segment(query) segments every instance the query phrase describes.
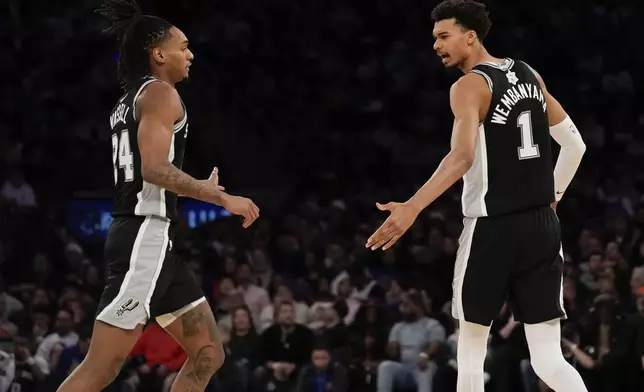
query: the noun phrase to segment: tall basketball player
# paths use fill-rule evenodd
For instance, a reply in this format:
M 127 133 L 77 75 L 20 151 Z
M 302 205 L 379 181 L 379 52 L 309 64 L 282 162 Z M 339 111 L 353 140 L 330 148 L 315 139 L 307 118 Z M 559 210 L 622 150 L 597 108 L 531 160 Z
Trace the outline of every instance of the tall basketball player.
M 459 320 L 458 369 L 458 392 L 484 392 L 483 365 L 490 326 L 506 298 L 512 306 L 515 319 L 524 323 L 533 367 L 538 376 L 556 392 L 586 392 L 581 376 L 563 358 L 560 343 L 560 318 L 565 317 L 561 290 L 563 265 L 560 228 L 554 209 L 575 174 L 586 148 L 575 126 L 558 101 L 549 94 L 541 77 L 525 63 L 508 58 L 495 58 L 488 53 L 482 43 L 491 25 L 484 5 L 470 0 L 446 0 L 433 10 L 435 49 L 445 67 L 457 67 L 465 73 L 450 89 L 450 103 L 455 118 L 450 151 L 424 186 L 406 203 L 377 204 L 379 209 L 389 211 L 391 215 L 366 243 L 369 248 L 390 248 L 412 225 L 420 211 L 429 205 L 460 178 L 464 180 L 462 203 L 464 227 L 459 243 L 454 279 L 453 316 Z M 563 147 L 553 172 L 551 158 L 550 135 Z
M 234 214 L 244 216 L 244 227 L 248 227 L 258 218 L 259 210 L 251 200 L 226 194 L 218 184 L 218 174 L 216 168 L 208 180 L 197 180 L 181 171 L 188 129 L 186 109 L 175 88 L 175 84 L 187 78 L 193 57 L 183 32 L 166 21 L 153 16 L 142 15 L 134 0 L 106 0 L 99 12 L 113 22 L 108 32 L 116 35 L 120 41 L 119 78 L 126 92 L 117 103 L 110 116 L 115 189 L 114 220 L 108 231 L 104 254 L 109 270 L 108 281 L 100 302 L 89 351 L 86 358 L 60 387 L 59 391 L 84 392 L 98 392 L 108 385 L 117 375 L 125 358 L 140 335 L 144 324 L 154 318 L 187 352 L 188 358 L 172 386 L 172 391 L 203 391 L 211 377 L 224 361 L 224 353 L 212 312 L 200 288 L 186 267 L 174 254 L 173 243 L 177 213 L 177 194 L 220 205 Z

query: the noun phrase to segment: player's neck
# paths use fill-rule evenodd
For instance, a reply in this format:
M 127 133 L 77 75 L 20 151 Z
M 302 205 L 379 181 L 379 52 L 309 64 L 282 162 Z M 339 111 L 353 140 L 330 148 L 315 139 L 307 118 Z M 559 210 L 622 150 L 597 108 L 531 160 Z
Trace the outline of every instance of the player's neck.
M 156 69 L 152 71 L 152 76 L 159 80 L 163 81 L 172 86 L 175 87 L 176 82 L 170 77 L 165 73 L 158 69 Z
M 489 54 L 485 48 L 481 45 L 471 53 L 463 64 L 459 68 L 466 74 L 470 72 L 475 66 L 481 63 L 486 62 L 501 63 L 501 60 L 494 57 Z

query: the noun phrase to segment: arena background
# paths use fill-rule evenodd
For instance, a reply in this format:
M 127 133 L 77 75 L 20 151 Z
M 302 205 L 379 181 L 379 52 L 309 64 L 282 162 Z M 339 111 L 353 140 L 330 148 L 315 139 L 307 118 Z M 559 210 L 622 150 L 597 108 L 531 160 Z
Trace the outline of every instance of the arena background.
M 145 12 L 162 16 L 186 31 L 196 57 L 189 82 L 179 86 L 190 113 L 190 132 L 184 169 L 193 176 L 205 177 L 218 165 L 222 184 L 234 193 L 252 197 L 261 209 L 261 217 L 251 230 L 242 230 L 238 220 L 216 207 L 189 200 L 182 201 L 183 231 L 176 245 L 199 279 L 228 339 L 226 365 L 208 388 L 213 391 L 316 391 L 316 368 L 310 365 L 312 348 L 321 340 L 334 356 L 324 372 L 327 391 L 375 391 L 378 380 L 401 372 L 385 348 L 392 325 L 401 321 L 400 304 L 436 321 L 429 332 L 441 345 L 432 382 L 434 392 L 454 391 L 455 324 L 449 315 L 452 269 L 461 222 L 458 185 L 427 209 L 403 240 L 389 253 L 365 251 L 365 239 L 385 216 L 376 210 L 375 201 L 404 200 L 430 176 L 448 147 L 452 121 L 447 92 L 460 73 L 444 70 L 432 49 L 430 10 L 437 2 L 414 0 L 274 0 L 196 0 L 188 2 L 139 2 Z M 96 305 L 103 283 L 102 243 L 110 218 L 112 176 L 108 121 L 109 111 L 120 93 L 116 77 L 116 44 L 100 33 L 106 22 L 92 12 L 98 1 L 8 0 L 0 13 L 0 71 L 3 76 L 0 112 L 0 392 L 52 391 L 84 356 Z M 538 70 L 579 127 L 588 148 L 579 172 L 558 208 L 564 234 L 565 269 L 564 298 L 569 317 L 564 326 L 564 352 L 583 375 L 590 391 L 644 391 L 644 224 L 643 183 L 644 125 L 640 20 L 643 16 L 639 4 L 597 0 L 539 1 L 486 1 L 494 24 L 485 45 L 494 56 L 522 59 Z M 486 368 L 488 391 L 545 391 L 530 369 L 522 326 L 504 309 L 494 324 Z M 110 389 L 117 391 L 166 391 L 185 354 L 153 324 Z M 293 300 L 300 343 L 294 351 L 271 337 L 287 316 L 274 318 L 275 305 Z M 263 370 L 269 359 L 294 363 L 297 369 L 289 378 Z M 570 341 L 582 348 L 588 358 L 570 355 Z M 399 385 L 396 390 L 415 390 L 414 385 Z

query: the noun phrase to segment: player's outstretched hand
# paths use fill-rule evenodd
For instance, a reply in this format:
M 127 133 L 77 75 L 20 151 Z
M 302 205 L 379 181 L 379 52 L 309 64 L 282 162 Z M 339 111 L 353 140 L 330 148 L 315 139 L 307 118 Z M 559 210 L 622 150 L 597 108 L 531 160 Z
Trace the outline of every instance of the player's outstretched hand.
M 253 202 L 253 201 L 247 198 L 225 194 L 225 195 L 222 201 L 222 206 L 232 214 L 241 216 L 244 218 L 243 225 L 244 228 L 248 228 L 259 216 L 259 209 Z
M 383 205 L 377 202 L 376 207 L 382 211 L 389 211 L 390 215 L 385 221 L 367 241 L 366 247 L 375 250 L 381 247 L 384 250 L 391 248 L 398 240 L 412 225 L 420 212 L 420 209 L 409 203 L 401 203 L 391 202 Z

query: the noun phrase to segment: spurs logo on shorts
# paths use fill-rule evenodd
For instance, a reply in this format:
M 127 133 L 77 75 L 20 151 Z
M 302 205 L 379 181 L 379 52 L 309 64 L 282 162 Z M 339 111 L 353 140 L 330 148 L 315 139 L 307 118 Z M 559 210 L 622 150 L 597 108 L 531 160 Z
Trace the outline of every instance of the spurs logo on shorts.
M 139 301 L 134 302 L 136 301 L 132 298 L 129 298 L 125 303 L 121 305 L 119 309 L 116 311 L 116 315 L 118 318 L 122 317 L 125 313 L 126 312 L 134 310 L 139 304 Z

